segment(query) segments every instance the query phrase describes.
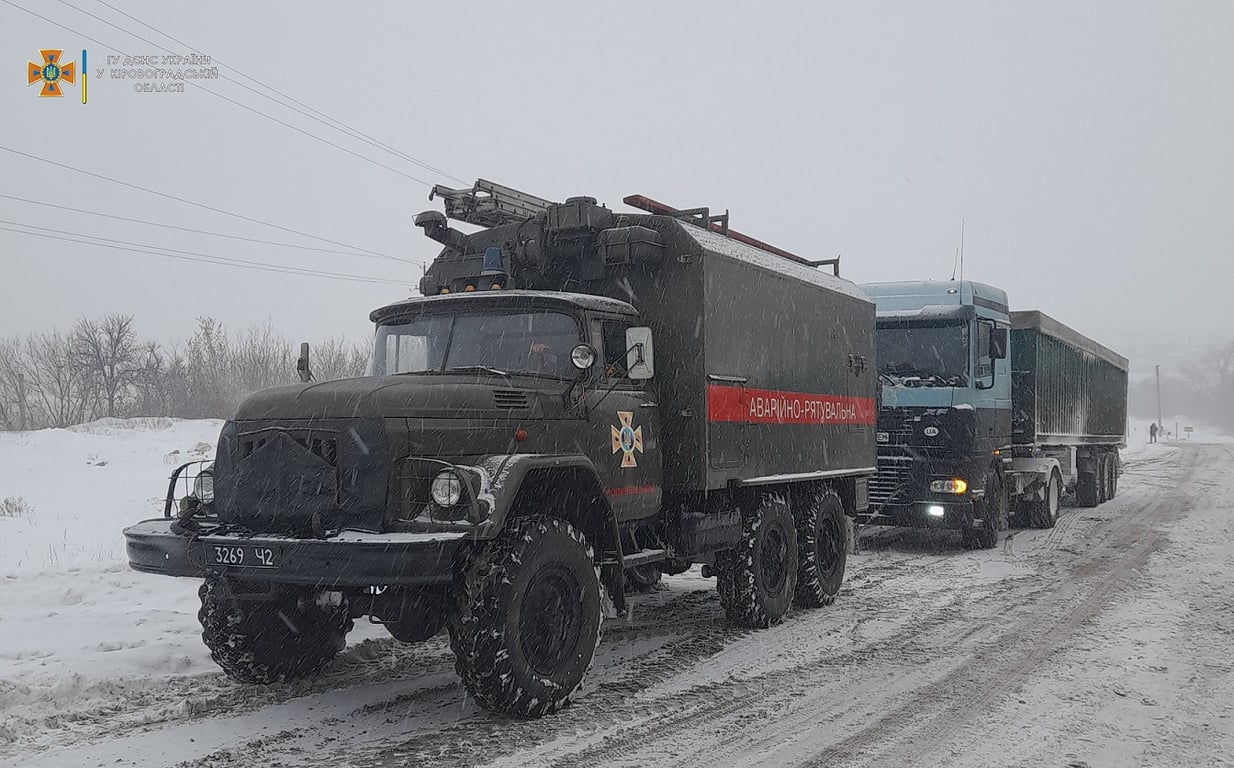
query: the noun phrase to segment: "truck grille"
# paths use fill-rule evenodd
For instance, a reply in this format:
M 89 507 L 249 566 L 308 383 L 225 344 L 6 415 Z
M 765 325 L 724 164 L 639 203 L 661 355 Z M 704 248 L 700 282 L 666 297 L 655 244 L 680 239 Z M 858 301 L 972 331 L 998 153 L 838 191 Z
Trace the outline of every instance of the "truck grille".
M 515 409 L 528 408 L 528 396 L 525 391 L 513 390 L 493 390 L 494 400 L 496 408 Z
M 338 452 L 334 434 L 324 434 L 319 432 L 280 430 L 300 445 L 332 466 L 337 466 Z M 241 459 L 246 458 L 263 445 L 274 436 L 272 431 L 241 434 L 239 445 Z
M 907 487 L 911 478 L 912 457 L 888 456 L 879 456 L 877 460 L 877 472 L 869 481 L 869 502 L 871 507 L 876 509 L 884 505 L 893 499 L 901 489 Z

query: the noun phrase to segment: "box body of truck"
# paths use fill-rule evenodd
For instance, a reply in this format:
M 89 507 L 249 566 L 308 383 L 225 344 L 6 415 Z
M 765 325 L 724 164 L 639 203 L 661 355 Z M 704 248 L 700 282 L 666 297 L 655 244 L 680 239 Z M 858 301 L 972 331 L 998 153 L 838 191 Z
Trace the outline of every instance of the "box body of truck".
M 1011 313 L 1013 443 L 1018 446 L 1040 446 L 1125 445 L 1128 379 L 1128 359 L 1038 311 L 1017 311 Z

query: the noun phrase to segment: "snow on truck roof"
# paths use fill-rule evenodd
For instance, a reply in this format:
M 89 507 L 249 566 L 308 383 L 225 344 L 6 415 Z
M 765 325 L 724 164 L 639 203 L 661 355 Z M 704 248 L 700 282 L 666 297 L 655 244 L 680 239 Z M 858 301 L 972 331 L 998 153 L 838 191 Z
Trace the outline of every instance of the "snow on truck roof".
M 579 306 L 587 309 L 625 314 L 637 314 L 636 310 L 628 303 L 620 300 L 597 295 L 551 291 L 536 291 L 517 289 L 496 291 L 481 291 L 420 296 L 415 296 L 377 308 L 370 313 L 370 320 L 374 322 L 429 307 L 436 303 L 465 301 L 474 302 L 479 306 L 490 304 L 516 305 L 521 303 L 544 306 L 553 304 Z
M 760 249 L 703 228 L 682 222 L 681 229 L 705 250 L 716 252 L 727 257 L 760 267 L 766 270 L 811 283 L 865 302 L 873 302 L 855 283 L 835 276 L 818 268 L 798 263 L 786 258 Z
M 1007 292 L 994 286 L 970 280 L 952 281 L 928 281 L 900 281 L 863 284 L 861 288 L 878 304 L 880 317 L 890 311 L 908 310 L 930 305 L 938 306 L 972 304 L 1003 312 L 1008 312 Z

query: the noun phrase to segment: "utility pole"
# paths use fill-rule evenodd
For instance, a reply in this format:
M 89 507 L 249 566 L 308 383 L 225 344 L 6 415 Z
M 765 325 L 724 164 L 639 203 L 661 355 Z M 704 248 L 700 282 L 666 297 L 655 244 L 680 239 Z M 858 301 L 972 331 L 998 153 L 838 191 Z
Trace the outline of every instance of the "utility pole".
M 17 380 L 18 407 L 19 417 L 19 429 L 23 431 L 27 430 L 28 419 L 25 386 L 25 377 L 23 373 L 18 373 Z
M 1157 394 L 1158 416 L 1157 422 L 1159 428 L 1163 426 L 1163 418 L 1161 400 L 1160 365 L 1155 365 L 1156 379 Z

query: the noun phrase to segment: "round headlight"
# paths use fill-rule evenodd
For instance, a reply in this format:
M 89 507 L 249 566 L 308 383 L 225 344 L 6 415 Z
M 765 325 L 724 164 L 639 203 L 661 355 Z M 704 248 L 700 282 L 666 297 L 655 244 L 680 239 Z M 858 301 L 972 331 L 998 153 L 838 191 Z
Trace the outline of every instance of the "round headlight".
M 452 507 L 459 503 L 462 493 L 462 483 L 460 478 L 453 470 L 443 470 L 433 480 L 431 486 L 431 494 L 434 502 L 441 507 Z
M 193 485 L 192 496 L 204 504 L 212 503 L 214 499 L 214 495 L 213 476 L 212 472 L 203 471 L 197 475 Z
M 574 366 L 581 371 L 590 369 L 596 361 L 596 351 L 589 344 L 579 344 L 572 349 L 571 354 L 571 361 Z

